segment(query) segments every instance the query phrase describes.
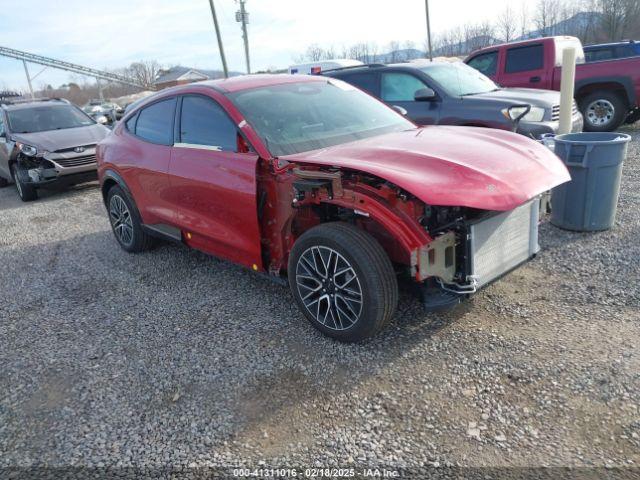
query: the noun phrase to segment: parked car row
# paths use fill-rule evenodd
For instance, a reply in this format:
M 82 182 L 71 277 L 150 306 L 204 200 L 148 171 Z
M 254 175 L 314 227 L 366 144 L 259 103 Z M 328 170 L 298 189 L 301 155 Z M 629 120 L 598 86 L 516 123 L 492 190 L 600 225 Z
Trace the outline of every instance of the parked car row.
M 114 237 L 123 250 L 133 253 L 151 249 L 158 239 L 174 241 L 239 264 L 288 285 L 301 312 L 318 330 L 341 341 L 359 341 L 380 331 L 395 313 L 402 278 L 407 279 L 428 310 L 452 306 L 532 258 L 538 251 L 539 196 L 570 178 L 564 164 L 547 148 L 532 138 L 558 130 L 559 93 L 503 87 L 464 63 L 409 63 L 390 65 L 355 65 L 315 75 L 251 75 L 173 87 L 133 102 L 110 130 L 64 99 L 6 103 L 0 107 L 0 174 L 5 184 L 14 181 L 22 200 L 32 200 L 43 185 L 97 174 Z M 582 116 L 574 109 L 573 130 L 582 130 Z

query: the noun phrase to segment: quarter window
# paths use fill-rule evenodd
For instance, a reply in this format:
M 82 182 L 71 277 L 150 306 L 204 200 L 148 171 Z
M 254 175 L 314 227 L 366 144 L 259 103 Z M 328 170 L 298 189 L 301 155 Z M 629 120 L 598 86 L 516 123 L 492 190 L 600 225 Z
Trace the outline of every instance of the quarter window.
M 210 146 L 223 151 L 237 151 L 237 129 L 224 110 L 219 105 L 209 98 L 202 96 L 191 95 L 183 97 L 181 112 L 180 131 L 181 143 Z
M 482 73 L 487 76 L 493 76 L 496 74 L 497 66 L 498 52 L 496 51 L 481 54 L 471 59 L 468 63 L 468 65 L 474 68 Z
M 342 79 L 347 82 L 357 87 L 362 90 L 367 92 L 377 97 L 377 74 L 358 73 L 360 74 L 353 74 L 343 77 Z
M 422 81 L 413 75 L 402 73 L 386 73 L 382 75 L 382 99 L 387 102 L 413 102 L 415 93 L 418 90 L 425 88 L 426 86 Z
M 536 70 L 542 69 L 544 65 L 543 60 L 544 49 L 542 44 L 529 46 L 512 48 L 507 50 L 507 54 L 505 70 L 506 73 L 513 73 Z
M 138 118 L 135 127 L 135 134 L 143 139 L 156 144 L 169 145 L 173 144 L 174 115 L 175 111 L 176 98 L 174 97 L 169 99 L 157 102 L 149 106 L 142 109 L 137 116 Z

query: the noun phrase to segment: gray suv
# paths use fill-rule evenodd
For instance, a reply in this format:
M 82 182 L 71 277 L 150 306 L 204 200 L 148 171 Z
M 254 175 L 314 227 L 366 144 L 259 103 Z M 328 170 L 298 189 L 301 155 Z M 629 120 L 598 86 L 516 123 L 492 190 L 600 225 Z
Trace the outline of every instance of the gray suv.
M 559 92 L 534 89 L 514 88 L 502 88 L 480 72 L 461 62 L 439 62 L 417 61 L 412 63 L 385 65 L 375 64 L 324 71 L 323 75 L 340 79 L 365 91 L 407 114 L 408 118 L 420 125 L 461 125 L 485 127 L 516 131 L 521 134 L 538 139 L 544 134 L 557 133 L 559 126 L 559 112 L 560 96 Z M 572 118 L 572 132 L 580 132 L 583 128 L 583 119 L 574 102 Z
M 64 99 L 44 99 L 42 100 L 18 100 L 0 102 L 0 188 L 14 182 L 20 197 L 24 201 L 30 201 L 37 198 L 37 188 L 63 183 L 67 184 L 80 183 L 98 178 L 95 154 L 95 147 L 111 130 L 97 123 L 80 109 Z

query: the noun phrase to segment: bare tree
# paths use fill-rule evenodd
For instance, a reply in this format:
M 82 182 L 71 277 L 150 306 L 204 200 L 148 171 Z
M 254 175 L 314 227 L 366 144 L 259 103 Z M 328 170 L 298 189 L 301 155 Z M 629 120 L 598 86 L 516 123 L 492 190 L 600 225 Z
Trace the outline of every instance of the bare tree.
M 125 76 L 126 76 L 140 84 L 146 87 L 151 87 L 161 70 L 161 68 L 158 62 L 154 60 L 148 60 L 146 61 L 133 62 L 129 67 L 125 69 Z
M 541 36 L 549 36 L 554 34 L 554 28 L 559 16 L 559 0 L 538 0 L 535 11 L 533 20 Z
M 636 33 L 636 29 L 638 25 L 638 19 L 640 15 L 640 3 L 636 0 L 598 0 L 599 10 L 602 16 L 601 26 L 604 34 L 607 40 L 620 40 L 625 37 L 628 33 Z
M 387 47 L 388 55 L 387 62 L 392 63 L 393 63 L 397 62 L 401 60 L 399 53 L 400 47 L 400 42 L 398 41 L 390 41 Z
M 516 27 L 515 16 L 510 4 L 508 4 L 503 11 L 499 16 L 497 22 L 498 33 L 505 42 L 510 42 L 515 37 Z
M 521 4 L 520 19 L 520 33 L 521 37 L 526 37 L 530 30 L 530 23 L 529 8 L 528 3 L 524 2 Z

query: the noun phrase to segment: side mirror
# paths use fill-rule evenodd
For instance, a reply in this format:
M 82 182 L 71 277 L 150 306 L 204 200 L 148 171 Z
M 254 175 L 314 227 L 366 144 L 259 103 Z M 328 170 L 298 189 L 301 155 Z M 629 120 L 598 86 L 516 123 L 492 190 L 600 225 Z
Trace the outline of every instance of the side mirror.
M 418 90 L 414 93 L 414 100 L 417 101 L 430 101 L 436 98 L 436 94 L 434 90 L 430 88 L 426 87 Z
M 407 110 L 400 106 L 396 105 L 393 105 L 390 107 L 400 114 L 404 116 L 405 116 L 408 114 Z

